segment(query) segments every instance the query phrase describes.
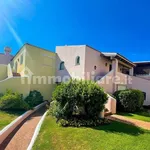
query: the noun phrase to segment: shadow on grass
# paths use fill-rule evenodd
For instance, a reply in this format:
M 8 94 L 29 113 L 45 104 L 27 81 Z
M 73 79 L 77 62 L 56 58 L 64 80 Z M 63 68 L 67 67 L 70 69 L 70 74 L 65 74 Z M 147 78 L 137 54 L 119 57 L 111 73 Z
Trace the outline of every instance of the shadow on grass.
M 127 113 L 121 112 L 117 112 L 118 115 L 127 116 L 132 117 L 134 115 L 131 113 Z
M 146 111 L 140 112 L 135 113 L 135 114 L 147 117 L 150 117 L 150 112 L 148 110 L 144 110 Z
M 143 130 L 135 126 L 126 124 L 124 123 L 122 123 L 115 121 L 111 122 L 110 124 L 96 127 L 91 128 L 93 129 L 101 131 L 103 130 L 103 131 L 112 133 L 125 134 L 136 136 L 137 136 L 141 134 L 143 134 L 147 132 L 150 133 L 149 131 Z
M 145 109 L 145 110 L 138 112 L 131 113 L 123 112 L 119 112 L 117 113 L 118 115 L 127 116 L 131 117 L 135 115 L 139 115 L 145 117 L 150 117 L 150 112 L 149 111 Z

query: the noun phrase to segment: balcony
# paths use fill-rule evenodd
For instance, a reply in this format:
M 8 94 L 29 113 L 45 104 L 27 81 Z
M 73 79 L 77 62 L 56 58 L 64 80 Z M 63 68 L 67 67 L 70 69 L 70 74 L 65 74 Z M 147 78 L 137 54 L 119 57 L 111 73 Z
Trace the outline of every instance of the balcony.
M 136 77 L 139 77 L 145 79 L 150 80 L 150 74 L 135 74 Z

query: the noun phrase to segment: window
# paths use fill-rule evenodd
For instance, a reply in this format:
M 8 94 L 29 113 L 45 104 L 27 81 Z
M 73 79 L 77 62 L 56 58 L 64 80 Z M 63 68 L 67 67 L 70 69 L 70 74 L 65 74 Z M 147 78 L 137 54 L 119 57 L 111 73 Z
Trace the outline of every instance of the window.
M 23 55 L 21 55 L 20 62 L 20 64 L 23 64 Z
M 75 63 L 76 65 L 80 65 L 80 57 L 78 55 L 76 58 L 76 62 Z
M 64 70 L 64 62 L 61 62 L 60 65 L 59 70 Z
M 98 69 L 97 68 L 97 66 L 94 66 L 94 70 Z

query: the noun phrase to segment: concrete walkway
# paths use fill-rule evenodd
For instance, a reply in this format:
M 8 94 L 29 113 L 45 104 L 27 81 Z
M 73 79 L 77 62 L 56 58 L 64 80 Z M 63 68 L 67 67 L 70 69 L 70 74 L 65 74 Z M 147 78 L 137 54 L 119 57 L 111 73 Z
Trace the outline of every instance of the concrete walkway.
M 15 129 L 17 130 L 15 134 L 14 132 L 12 136 L 11 134 L 6 141 L 4 143 L 0 149 L 1 150 L 26 150 L 28 146 L 29 145 L 33 135 L 36 127 L 41 118 L 45 111 L 45 108 L 42 108 L 36 112 L 28 118 L 24 122 L 19 129 Z
M 150 122 L 141 121 L 136 119 L 129 118 L 119 115 L 110 115 L 112 116 L 108 116 L 107 118 L 114 121 L 117 121 L 129 124 L 142 128 L 148 130 L 150 130 Z

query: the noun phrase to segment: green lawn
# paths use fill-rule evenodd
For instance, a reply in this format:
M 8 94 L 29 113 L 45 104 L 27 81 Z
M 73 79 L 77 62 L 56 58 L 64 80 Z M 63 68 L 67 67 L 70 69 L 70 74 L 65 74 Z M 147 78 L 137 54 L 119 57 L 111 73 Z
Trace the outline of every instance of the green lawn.
M 150 122 L 150 112 L 149 112 L 146 110 L 142 112 L 133 113 L 129 113 L 119 112 L 118 114 L 123 116 L 135 119 L 144 121 L 149 122 Z
M 1 130 L 15 119 L 19 116 L 25 112 L 23 111 L 0 111 L 0 130 Z
M 60 127 L 56 124 L 55 120 L 51 116 L 47 116 L 43 124 L 39 135 L 33 148 L 33 150 L 150 150 L 150 131 L 145 130 L 129 125 L 117 122 L 113 122 L 109 125 L 106 125 L 93 128 L 76 128 L 70 127 L 66 128 Z

